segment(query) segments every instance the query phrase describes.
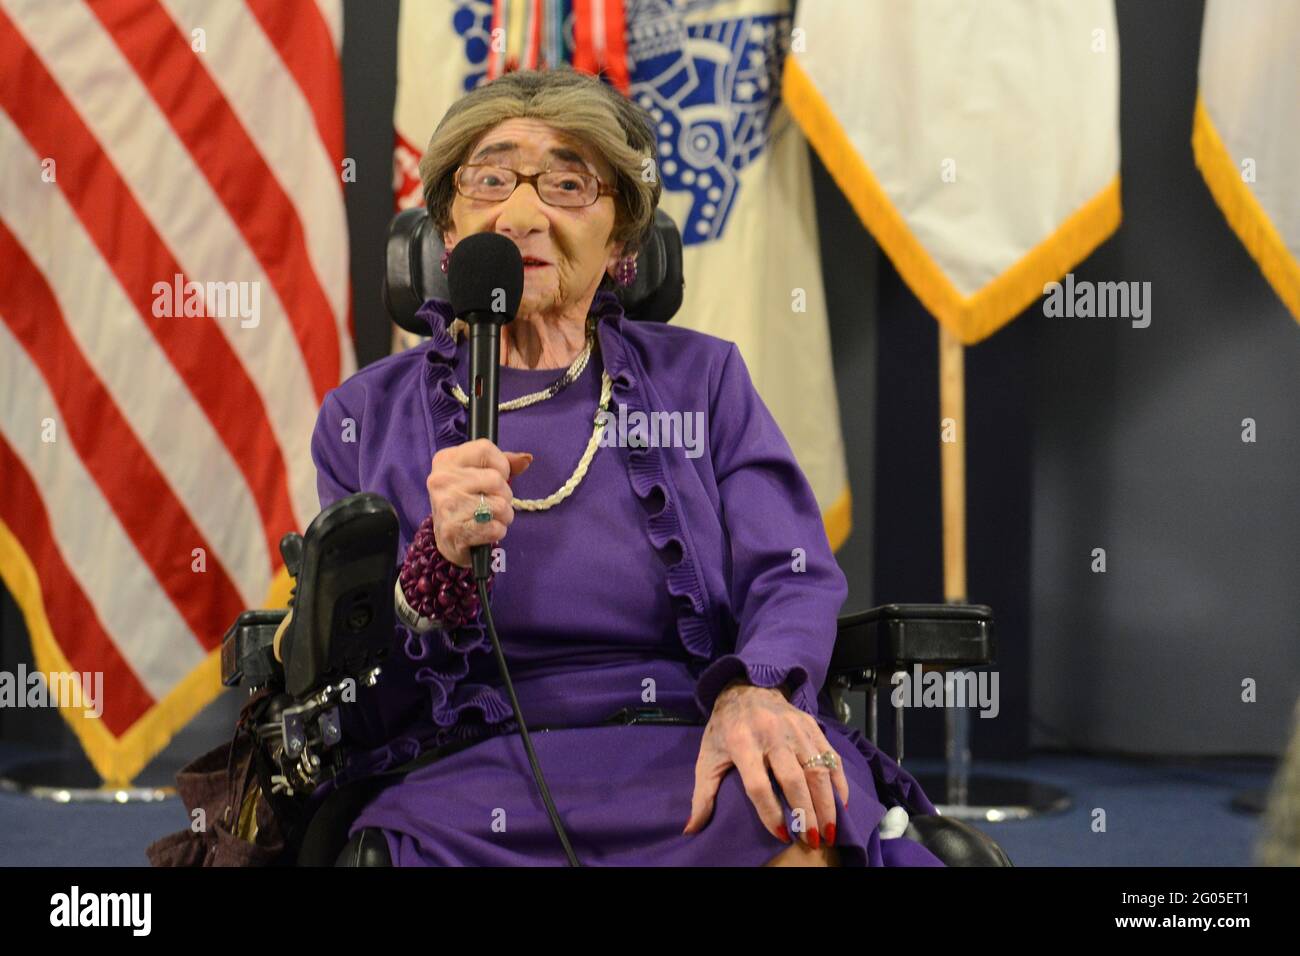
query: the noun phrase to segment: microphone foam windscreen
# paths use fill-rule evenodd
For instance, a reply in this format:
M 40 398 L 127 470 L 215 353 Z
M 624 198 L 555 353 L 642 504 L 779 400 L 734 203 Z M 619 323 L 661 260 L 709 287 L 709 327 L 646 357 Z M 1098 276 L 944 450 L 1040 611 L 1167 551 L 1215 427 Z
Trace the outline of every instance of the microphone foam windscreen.
M 448 266 L 448 283 L 453 314 L 460 318 L 472 312 L 497 314 L 501 323 L 512 321 L 521 303 L 524 280 L 523 260 L 518 248 L 510 239 L 498 233 L 486 232 L 467 236 L 453 247 Z

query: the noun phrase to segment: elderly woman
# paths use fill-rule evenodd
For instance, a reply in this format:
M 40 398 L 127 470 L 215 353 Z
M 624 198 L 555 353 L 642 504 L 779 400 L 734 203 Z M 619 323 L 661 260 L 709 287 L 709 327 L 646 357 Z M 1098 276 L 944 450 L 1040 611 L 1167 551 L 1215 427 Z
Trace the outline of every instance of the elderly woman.
M 494 546 L 491 609 L 521 708 L 559 815 L 582 863 L 609 865 L 942 865 L 919 842 L 879 835 L 885 811 L 935 812 L 913 779 L 860 734 L 835 720 L 822 689 L 847 584 L 831 553 L 813 493 L 732 343 L 693 330 L 626 319 L 613 287 L 628 280 L 659 199 L 653 134 L 642 111 L 601 81 L 569 70 L 510 73 L 465 95 L 442 119 L 420 164 L 427 207 L 449 250 L 466 236 L 491 230 L 514 241 L 525 260 L 525 285 L 517 319 L 502 328 L 499 443 L 467 440 L 468 341 L 445 300 L 424 303 L 430 341 L 365 368 L 326 397 L 312 441 L 322 507 L 359 490 L 379 492 L 397 507 L 408 564 L 422 545 L 445 568 L 465 568 L 474 545 Z M 371 799 L 351 828 L 352 846 L 372 839 L 395 865 L 554 864 L 566 859 L 535 785 L 478 608 L 425 632 L 403 623 L 381 681 L 344 711 L 344 730 L 364 752 L 347 773 L 360 776 L 432 752 L 438 755 Z M 618 443 L 614 419 L 637 412 L 699 416 L 706 440 L 694 450 L 645 440 Z M 616 719 L 652 707 L 661 713 L 649 722 Z M 418 575 L 403 572 L 411 601 L 419 600 Z

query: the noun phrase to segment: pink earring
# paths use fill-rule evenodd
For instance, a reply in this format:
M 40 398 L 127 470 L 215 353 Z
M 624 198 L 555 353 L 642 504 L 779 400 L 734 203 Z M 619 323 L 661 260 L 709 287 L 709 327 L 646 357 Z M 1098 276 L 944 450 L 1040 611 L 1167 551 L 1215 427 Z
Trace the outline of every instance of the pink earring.
M 444 249 L 444 250 L 441 256 L 440 263 L 441 271 L 445 274 L 448 270 L 448 266 L 451 254 L 450 250 Z
M 628 287 L 635 282 L 637 275 L 637 265 L 635 256 L 627 256 L 617 261 L 614 277 L 617 284 L 623 287 Z

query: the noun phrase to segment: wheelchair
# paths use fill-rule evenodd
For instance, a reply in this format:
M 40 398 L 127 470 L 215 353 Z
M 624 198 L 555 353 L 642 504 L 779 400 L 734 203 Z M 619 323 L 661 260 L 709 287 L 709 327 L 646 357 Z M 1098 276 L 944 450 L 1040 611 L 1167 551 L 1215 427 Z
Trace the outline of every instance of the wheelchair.
M 280 547 L 295 585 L 291 611 L 245 611 L 226 634 L 222 649 L 223 681 L 228 685 L 271 689 L 272 695 L 261 712 L 259 736 L 273 788 L 282 792 L 272 805 L 286 806 L 283 793 L 307 794 L 346 765 L 337 707 L 350 680 L 372 685 L 377 681 L 395 628 L 391 595 L 396 577 L 397 521 L 390 504 L 378 495 L 362 493 L 334 503 L 314 519 L 305 536 L 287 534 Z M 916 664 L 941 668 L 989 664 L 993 659 L 992 614 L 985 606 L 891 604 L 839 618 L 836 644 L 823 693 L 843 723 L 849 723 L 843 692 L 864 686 L 869 693 L 868 737 L 875 739 L 876 689 L 889 674 Z M 402 767 L 339 785 L 298 826 L 288 862 L 301 866 L 391 866 L 383 832 L 368 827 L 349 838 L 350 825 L 375 795 L 421 765 L 474 742 L 465 741 L 434 749 Z M 450 298 L 440 264 L 442 240 L 423 207 L 399 212 L 389 228 L 383 296 L 391 317 L 403 329 L 424 336 L 428 328 L 414 315 L 427 298 Z M 628 318 L 637 321 L 667 322 L 677 313 L 683 299 L 682 242 L 675 222 L 658 210 L 650 237 L 638 253 L 636 282 L 617 290 Z M 948 866 L 1012 866 L 1005 853 L 990 837 L 963 821 L 936 815 L 911 815 L 904 836 L 922 844 Z M 610 723 L 681 723 L 683 719 L 649 711 L 612 715 Z

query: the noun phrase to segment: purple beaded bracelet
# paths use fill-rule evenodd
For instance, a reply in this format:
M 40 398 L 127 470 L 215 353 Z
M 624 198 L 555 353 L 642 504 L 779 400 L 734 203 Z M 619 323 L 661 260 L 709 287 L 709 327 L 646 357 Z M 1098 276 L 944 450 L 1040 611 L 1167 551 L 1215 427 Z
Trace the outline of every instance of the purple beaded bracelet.
M 436 628 L 456 629 L 475 619 L 481 609 L 472 568 L 454 565 L 437 548 L 431 515 L 421 523 L 409 547 L 398 579 L 395 605 L 399 616 L 405 625 L 419 633 Z M 491 588 L 492 578 L 488 578 L 488 587 Z

